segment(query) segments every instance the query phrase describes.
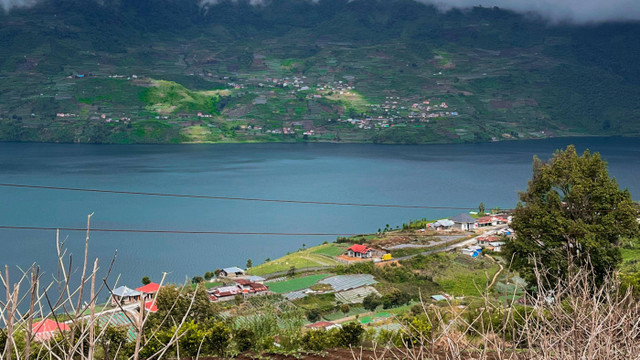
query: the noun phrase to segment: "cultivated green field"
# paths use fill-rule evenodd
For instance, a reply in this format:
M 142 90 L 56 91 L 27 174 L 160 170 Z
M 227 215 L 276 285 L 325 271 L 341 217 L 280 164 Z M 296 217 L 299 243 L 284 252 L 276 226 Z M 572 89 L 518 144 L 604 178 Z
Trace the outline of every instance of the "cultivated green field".
M 340 254 L 339 250 L 342 248 L 342 245 L 332 244 L 328 244 L 299 251 L 286 255 L 281 258 L 253 267 L 248 272 L 253 275 L 265 275 L 273 273 L 287 271 L 293 266 L 297 269 L 320 267 L 336 266 L 340 263 L 325 254 Z
M 267 283 L 270 290 L 278 294 L 290 292 L 305 289 L 310 287 L 315 284 L 319 281 L 331 275 L 328 274 L 319 274 L 317 275 L 312 275 L 296 278 L 290 280 L 275 282 Z

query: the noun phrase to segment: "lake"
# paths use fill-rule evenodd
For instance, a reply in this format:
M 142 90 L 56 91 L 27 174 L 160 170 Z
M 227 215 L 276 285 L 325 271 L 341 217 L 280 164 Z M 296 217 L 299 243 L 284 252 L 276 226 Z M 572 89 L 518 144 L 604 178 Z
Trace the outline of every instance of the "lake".
M 610 165 L 610 174 L 616 177 L 621 187 L 629 188 L 636 201 L 640 195 L 640 138 L 559 138 L 545 140 L 456 145 L 399 146 L 363 144 L 235 144 L 213 145 L 95 145 L 0 143 L 0 182 L 99 189 L 315 201 L 466 207 L 473 210 L 483 201 L 487 207 L 513 207 L 517 201 L 517 192 L 525 189 L 530 176 L 534 153 L 546 160 L 558 148 L 574 143 L 581 152 L 587 148 L 600 152 Z M 440 218 L 454 215 L 461 211 L 399 208 L 377 208 L 155 197 L 0 187 L 0 225 L 59 227 L 84 227 L 88 213 L 95 213 L 91 224 L 98 228 L 151 229 L 205 231 L 317 233 L 370 233 L 389 224 L 393 227 L 417 218 Z M 181 282 L 186 278 L 222 267 L 245 265 L 247 258 L 258 264 L 299 248 L 334 240 L 336 236 L 279 236 L 102 233 L 91 234 L 90 256 L 99 258 L 104 269 L 117 250 L 114 272 L 121 275 L 120 283 L 136 288 L 145 274 L 158 282 L 162 272 L 168 272 L 170 281 Z M 55 269 L 55 233 L 50 231 L 0 230 L 0 264 L 25 267 L 37 261 L 47 273 L 44 279 L 51 279 Z M 80 232 L 62 232 L 76 263 L 80 265 L 84 234 Z

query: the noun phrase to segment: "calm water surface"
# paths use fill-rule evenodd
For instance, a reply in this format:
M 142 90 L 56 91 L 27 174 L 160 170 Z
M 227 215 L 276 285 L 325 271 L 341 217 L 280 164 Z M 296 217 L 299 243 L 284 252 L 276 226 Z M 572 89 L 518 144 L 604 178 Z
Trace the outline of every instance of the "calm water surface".
M 547 160 L 555 149 L 574 143 L 580 151 L 587 148 L 601 152 L 621 187 L 629 188 L 636 201 L 640 195 L 640 138 L 567 138 L 546 140 L 462 145 L 393 146 L 342 144 L 293 144 L 144 146 L 67 145 L 0 143 L 0 182 L 152 192 L 180 193 L 320 201 L 456 206 L 474 208 L 482 201 L 489 207 L 511 207 L 517 202 L 517 192 L 526 188 L 534 153 Z M 215 231 L 368 233 L 390 224 L 394 226 L 415 218 L 436 218 L 455 215 L 456 211 L 349 207 L 246 202 L 222 200 L 187 199 L 6 188 L 0 187 L 0 225 L 80 227 L 85 225 L 87 214 L 94 212 L 94 227 Z M 221 267 L 237 265 L 243 267 L 249 257 L 257 265 L 267 257 L 276 258 L 303 245 L 317 244 L 334 237 L 245 236 L 93 233 L 90 254 L 105 266 L 117 250 L 115 273 L 122 274 L 121 282 L 137 288 L 142 276 L 148 275 L 157 281 L 162 272 L 169 272 L 170 281 L 177 281 Z M 25 267 L 36 261 L 51 275 L 55 267 L 55 232 L 0 230 L 0 264 Z M 62 232 L 79 265 L 84 235 L 77 232 Z

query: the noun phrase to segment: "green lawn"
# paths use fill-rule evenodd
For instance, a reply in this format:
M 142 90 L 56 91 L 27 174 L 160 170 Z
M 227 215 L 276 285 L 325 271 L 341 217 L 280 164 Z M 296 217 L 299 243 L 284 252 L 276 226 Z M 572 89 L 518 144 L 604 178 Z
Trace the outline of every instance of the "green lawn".
M 328 274 L 320 274 L 318 275 L 311 275 L 284 281 L 269 283 L 266 284 L 272 292 L 280 294 L 300 290 L 305 289 L 315 284 L 319 281 L 331 275 Z
M 219 286 L 221 286 L 224 284 L 221 282 L 206 282 L 206 281 L 203 283 L 206 289 L 208 289 Z M 191 287 L 193 289 L 195 289 L 197 284 L 193 284 L 192 282 Z
M 332 245 L 340 246 L 336 244 L 326 244 L 304 250 L 298 251 L 269 262 L 251 268 L 248 272 L 253 275 L 265 275 L 277 272 L 281 272 L 289 270 L 293 265 L 298 269 L 317 267 L 334 266 L 341 264 L 337 261 L 324 255 L 323 252 L 333 253 L 338 251 L 332 248 Z
M 330 244 L 324 244 L 310 249 L 311 254 L 316 254 L 329 256 L 333 257 L 338 256 L 346 252 L 346 250 L 351 244 L 340 244 L 332 243 Z
M 481 295 L 485 288 L 486 288 L 487 282 L 491 280 L 484 271 L 476 271 L 478 272 L 456 273 L 451 274 L 444 278 L 439 279 L 435 281 L 442 287 L 444 291 L 452 295 L 457 296 Z M 486 270 L 490 277 L 499 269 L 496 265 L 495 269 Z

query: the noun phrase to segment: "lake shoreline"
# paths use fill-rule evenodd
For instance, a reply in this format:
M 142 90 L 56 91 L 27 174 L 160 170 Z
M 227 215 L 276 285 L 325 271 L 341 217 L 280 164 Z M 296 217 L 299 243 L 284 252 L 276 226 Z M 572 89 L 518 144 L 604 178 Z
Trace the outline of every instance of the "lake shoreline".
M 127 146 L 157 146 L 162 145 L 177 146 L 218 145 L 227 145 L 232 144 L 245 145 L 268 144 L 344 144 L 367 145 L 394 146 L 417 146 L 440 145 L 466 145 L 487 144 L 513 142 L 534 141 L 542 141 L 546 140 L 574 138 L 578 139 L 587 138 L 640 138 L 640 134 L 604 135 L 578 134 L 580 135 L 569 135 L 542 137 L 538 137 L 511 139 L 503 139 L 492 141 L 466 142 L 457 142 L 453 141 L 417 143 L 397 143 L 387 142 L 381 143 L 365 141 L 325 141 L 321 140 L 311 141 L 228 141 L 206 142 L 179 142 L 175 143 L 171 142 L 157 143 L 107 143 L 61 142 L 39 141 L 10 141 L 0 140 L 0 144 L 48 144 L 71 145 Z

